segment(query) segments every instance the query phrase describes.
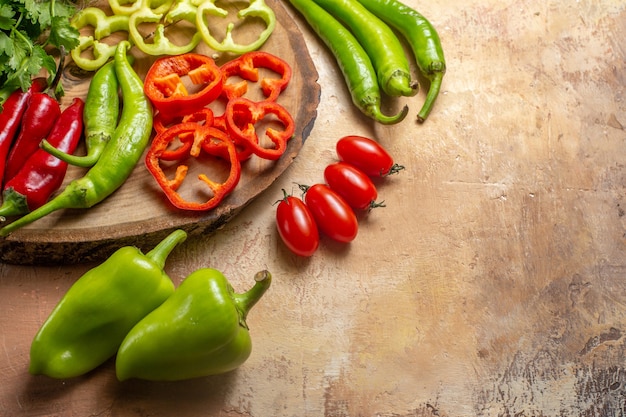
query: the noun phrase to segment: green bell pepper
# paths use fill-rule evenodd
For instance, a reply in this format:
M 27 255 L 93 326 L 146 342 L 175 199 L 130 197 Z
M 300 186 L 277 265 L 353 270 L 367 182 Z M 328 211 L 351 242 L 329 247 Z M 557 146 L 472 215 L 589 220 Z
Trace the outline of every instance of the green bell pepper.
M 271 285 L 271 274 L 267 271 L 257 272 L 254 287 L 242 294 L 237 294 L 222 273 L 214 269 L 204 268 L 191 273 L 164 303 L 141 320 L 128 334 L 120 346 L 116 359 L 117 378 L 121 381 L 134 378 L 157 381 L 173 381 L 224 373 L 235 369 L 245 362 L 251 353 L 251 339 L 246 321 L 247 313 Z
M 250 0 L 248 7 L 238 11 L 237 18 L 242 22 L 248 19 L 252 19 L 257 18 L 262 20 L 266 26 L 257 39 L 247 44 L 241 44 L 236 42 L 233 38 L 232 33 L 235 28 L 235 24 L 231 22 L 227 24 L 226 32 L 221 42 L 214 37 L 209 28 L 209 23 L 205 16 L 216 16 L 221 18 L 225 18 L 229 15 L 228 11 L 216 5 L 217 0 L 206 0 L 197 6 L 196 25 L 206 44 L 213 49 L 220 52 L 226 52 L 240 55 L 258 49 L 264 44 L 275 29 L 276 21 L 276 17 L 272 8 L 266 4 L 264 0 Z
M 174 291 L 174 284 L 163 270 L 166 259 L 175 246 L 186 239 L 187 234 L 181 230 L 176 230 L 145 255 L 137 248 L 130 246 L 120 248 L 101 264 L 88 271 L 74 283 L 56 306 L 31 343 L 29 372 L 34 375 L 41 374 L 60 379 L 75 377 L 91 371 L 114 355 L 129 330 L 145 316 L 166 300 Z
M 187 21 L 194 25 L 196 17 L 189 14 L 165 15 L 165 23 L 160 22 L 164 18 L 163 13 L 156 12 L 147 5 L 145 5 L 130 15 L 129 20 L 129 30 L 130 38 L 138 49 L 146 54 L 154 56 L 167 55 L 180 55 L 191 51 L 199 44 L 202 39 L 201 35 L 197 30 L 186 44 L 180 45 L 174 43 L 165 35 L 165 25 L 172 25 L 179 21 Z M 153 35 L 151 36 L 152 42 L 146 42 L 146 37 L 141 32 L 139 27 L 146 23 L 151 23 L 156 24 Z
M 128 32 L 129 26 L 129 20 L 128 16 L 118 15 L 107 16 L 104 11 L 96 7 L 88 7 L 78 12 L 71 20 L 71 25 L 78 30 L 88 27 L 93 28 L 93 35 L 79 35 L 79 44 L 71 50 L 71 56 L 77 66 L 86 71 L 96 71 L 114 56 L 116 49 L 116 45 L 111 45 L 100 41 L 116 32 Z M 83 53 L 89 51 L 91 48 L 91 53 Z

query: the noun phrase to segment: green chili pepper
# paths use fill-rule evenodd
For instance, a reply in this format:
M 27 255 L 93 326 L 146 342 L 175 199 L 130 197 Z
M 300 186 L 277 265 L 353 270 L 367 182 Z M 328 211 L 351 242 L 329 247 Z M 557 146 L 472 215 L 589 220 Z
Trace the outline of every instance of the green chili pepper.
M 206 268 L 195 271 L 189 275 L 166 301 L 140 321 L 128 334 L 120 346 L 116 360 L 117 377 L 121 381 L 133 378 L 151 380 L 172 381 L 212 375 L 231 371 L 245 362 L 251 353 L 251 339 L 246 321 L 247 314 L 270 286 L 271 274 L 267 271 L 258 272 L 255 276 L 255 285 L 244 294 L 237 294 L 222 273 L 214 269 Z
M 397 114 L 393 116 L 383 115 L 381 109 L 381 95 L 376 74 L 369 57 L 354 35 L 330 14 L 311 0 L 289 0 L 292 5 L 300 12 L 316 34 L 328 47 L 336 58 L 350 92 L 353 102 L 362 113 L 383 124 L 393 124 L 402 121 L 408 112 L 407 105 Z
M 398 38 L 388 25 L 373 14 L 356 0 L 313 0 L 319 5 L 347 26 L 367 52 L 376 71 L 379 84 L 383 91 L 391 96 L 413 96 L 419 91 L 419 84 L 411 79 L 410 66 L 402 45 Z
M 174 284 L 163 270 L 167 257 L 176 246 L 187 238 L 186 232 L 177 229 L 145 255 L 137 248 L 129 246 L 118 249 L 104 262 L 88 271 L 73 284 L 53 310 L 36 335 L 31 345 L 29 373 L 40 374 L 55 378 L 70 378 L 89 372 L 113 356 L 132 327 L 175 292 Z
M 73 18 L 71 22 L 72 26 L 79 30 L 85 27 L 93 27 L 93 36 L 79 36 L 79 45 L 71 50 L 71 56 L 76 65 L 82 69 L 88 71 L 95 71 L 101 67 L 115 55 L 116 45 L 111 45 L 99 41 L 113 33 L 123 31 L 128 32 L 129 20 L 128 16 L 116 15 L 108 16 L 100 9 L 96 7 L 88 7 L 78 12 Z M 91 54 L 84 55 L 83 52 L 91 48 Z
M 87 154 L 83 156 L 72 155 L 59 150 L 53 146 L 44 139 L 41 143 L 41 147 L 49 153 L 70 164 L 81 167 L 90 167 L 95 164 L 113 135 L 117 124 L 119 113 L 119 101 L 118 89 L 119 85 L 115 71 L 114 62 L 109 62 L 97 71 L 90 83 L 85 103 L 84 114 L 85 130 L 85 139 Z
M 143 91 L 143 83 L 128 61 L 126 53 L 130 46 L 129 41 L 121 41 L 118 45 L 114 60 L 116 73 L 121 88 L 123 105 L 120 121 L 111 139 L 94 166 L 88 171 L 84 177 L 72 181 L 61 193 L 44 205 L 0 229 L 0 236 L 6 236 L 12 232 L 37 220 L 59 209 L 74 208 L 89 208 L 107 198 L 123 184 L 136 166 L 148 144 L 152 129 L 153 116 L 152 108 Z
M 417 11 L 396 0 L 358 0 L 369 10 L 403 35 L 406 39 L 414 53 L 416 61 L 421 73 L 430 81 L 430 85 L 425 102 L 417 116 L 418 122 L 423 122 L 428 116 L 439 93 L 443 77 L 446 71 L 445 58 L 438 33 L 429 21 Z

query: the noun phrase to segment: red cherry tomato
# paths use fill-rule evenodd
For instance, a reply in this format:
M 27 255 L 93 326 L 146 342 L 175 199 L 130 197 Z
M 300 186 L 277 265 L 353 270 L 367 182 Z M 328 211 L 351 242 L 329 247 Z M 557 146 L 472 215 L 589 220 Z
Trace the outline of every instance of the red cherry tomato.
M 393 159 L 389 153 L 377 142 L 371 139 L 361 136 L 352 135 L 343 137 L 336 143 L 336 151 L 339 159 L 353 165 L 371 177 L 382 177 L 396 173 L 405 167 L 394 163 Z
M 322 232 L 332 239 L 344 243 L 351 242 L 356 237 L 358 230 L 358 223 L 354 212 L 344 199 L 331 189 L 325 184 L 316 184 L 306 189 L 304 200 L 309 208 L 318 226 Z
M 324 171 L 324 178 L 329 187 L 338 194 L 355 210 L 364 210 L 382 205 L 375 201 L 378 195 L 376 187 L 370 178 L 364 173 L 352 165 L 345 162 L 337 162 L 327 166 Z
M 276 222 L 279 235 L 286 246 L 294 253 L 300 256 L 307 257 L 313 255 L 318 248 L 319 244 L 319 234 L 317 226 L 311 213 L 302 200 L 294 196 L 290 196 L 283 190 L 285 196 L 278 205 L 276 213 Z

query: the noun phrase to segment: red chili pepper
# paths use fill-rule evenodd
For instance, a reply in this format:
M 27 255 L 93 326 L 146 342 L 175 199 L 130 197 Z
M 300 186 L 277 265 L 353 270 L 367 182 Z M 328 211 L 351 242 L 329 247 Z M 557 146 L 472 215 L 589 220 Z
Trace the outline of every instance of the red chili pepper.
M 3 193 L 3 203 L 0 207 L 0 216 L 13 216 L 25 214 L 41 206 L 47 202 L 53 193 L 59 189 L 64 179 L 68 164 L 42 149 L 38 149 L 33 153 L 15 176 L 6 183 Z M 69 154 L 74 152 L 83 134 L 83 116 L 84 102 L 79 98 L 75 98 L 70 106 L 63 111 L 47 138 L 48 142 L 60 150 Z
M 165 120 L 172 119 L 179 116 L 191 113 L 204 107 L 221 95 L 222 87 L 222 74 L 219 67 L 211 57 L 194 53 L 187 53 L 180 55 L 163 57 L 156 60 L 147 73 L 144 84 L 144 91 L 146 95 Z M 182 77 L 187 77 L 198 91 L 190 93 Z
M 292 72 L 291 68 L 288 63 L 276 56 L 264 51 L 253 51 L 242 55 L 222 65 L 221 69 L 223 76 L 223 83 L 222 94 L 230 100 L 234 98 L 243 96 L 247 91 L 248 81 L 259 82 L 259 68 L 266 68 L 280 75 L 280 78 L 263 77 L 259 83 L 266 100 L 275 101 L 281 93 L 287 86 L 291 78 Z M 233 84 L 227 83 L 228 79 L 235 76 L 242 78 L 240 82 Z
M 39 147 L 40 142 L 47 137 L 53 127 L 58 121 L 61 111 L 59 104 L 54 98 L 45 93 L 35 93 L 30 97 L 29 102 L 22 119 L 21 130 L 9 154 L 4 172 L 4 178 L 7 182 L 14 177 L 24 165 L 28 159 Z
M 295 123 L 289 112 L 277 102 L 269 101 L 254 102 L 242 97 L 230 99 L 225 110 L 226 124 L 233 141 L 251 149 L 254 154 L 265 159 L 276 160 L 285 152 L 288 141 L 293 137 L 295 130 Z M 274 146 L 267 148 L 257 133 L 257 124 L 265 126 L 265 136 L 270 139 Z M 278 130 L 271 126 L 276 122 L 283 125 L 283 130 Z
M 14 91 L 4 103 L 2 112 L 0 114 L 0 182 L 1 184 L 5 167 L 6 159 L 20 126 L 22 119 L 30 98 L 34 93 L 38 93 L 44 90 L 47 84 L 45 78 L 35 78 L 28 90 L 24 91 L 20 89 Z
M 237 156 L 235 146 L 226 133 L 218 129 L 192 122 L 178 124 L 158 134 L 154 139 L 147 153 L 145 162 L 148 169 L 172 204 L 179 209 L 202 211 L 209 210 L 217 206 L 235 187 L 239 181 L 241 173 L 241 166 Z M 226 180 L 219 182 L 211 180 L 204 174 L 198 175 L 198 179 L 210 188 L 211 197 L 205 202 L 196 202 L 187 200 L 178 191 L 185 179 L 188 171 L 188 165 L 182 164 L 176 166 L 172 163 L 184 160 L 190 157 L 201 158 L 201 152 L 224 159 L 229 163 L 229 172 Z M 164 170 L 174 170 L 175 166 L 174 178 L 170 180 Z

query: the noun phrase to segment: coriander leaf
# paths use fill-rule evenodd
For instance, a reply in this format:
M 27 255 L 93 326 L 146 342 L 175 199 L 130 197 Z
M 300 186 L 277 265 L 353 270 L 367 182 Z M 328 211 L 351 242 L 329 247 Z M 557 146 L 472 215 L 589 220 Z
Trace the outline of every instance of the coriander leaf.
M 8 31 L 14 26 L 16 22 L 13 17 L 14 17 L 15 13 L 12 8 L 8 5 L 0 5 L 0 30 L 4 30 Z
M 52 18 L 51 25 L 50 34 L 48 39 L 51 44 L 59 48 L 63 45 L 68 51 L 79 45 L 79 32 L 75 27 L 71 26 L 69 19 L 66 17 L 55 17 Z

